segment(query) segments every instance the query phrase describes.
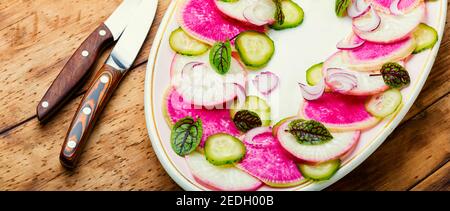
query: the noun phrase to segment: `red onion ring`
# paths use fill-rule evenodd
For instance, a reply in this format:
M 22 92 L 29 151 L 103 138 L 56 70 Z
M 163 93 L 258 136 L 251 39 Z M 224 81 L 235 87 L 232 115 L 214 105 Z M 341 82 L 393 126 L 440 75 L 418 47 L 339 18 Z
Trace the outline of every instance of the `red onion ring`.
M 347 92 L 357 87 L 358 80 L 356 76 L 348 72 L 345 72 L 343 69 L 339 68 L 329 68 L 327 71 L 327 75 L 326 79 L 327 83 L 332 84 L 334 84 L 333 89 L 338 92 Z
M 264 95 L 268 95 L 272 93 L 279 85 L 279 77 L 273 73 L 271 72 L 263 72 L 261 73 L 255 77 L 256 78 L 252 81 L 254 85 L 259 92 Z
M 240 108 L 244 106 L 247 96 L 246 90 L 242 85 L 235 83 L 231 83 L 239 90 L 235 93 L 237 94 L 237 99 L 238 107 Z
M 262 4 L 257 2 L 257 3 L 248 7 L 244 9 L 243 14 L 244 18 L 249 22 L 257 26 L 261 26 L 266 24 L 269 22 L 266 20 L 264 20 L 259 17 L 256 16 L 256 12 L 255 11 L 258 7 L 259 6 L 263 6 Z
M 189 62 L 191 63 L 187 63 L 183 68 L 181 72 L 181 76 L 184 77 L 184 75 L 187 73 L 185 72 L 191 71 L 195 68 L 199 66 L 201 66 L 205 64 L 201 62 Z
M 352 50 L 361 47 L 365 42 L 366 41 L 361 39 L 357 42 L 353 43 L 351 43 L 352 39 L 352 37 L 344 39 L 338 43 L 336 47 L 340 50 Z
M 352 3 L 352 5 L 348 8 L 347 12 L 348 16 L 352 18 L 357 18 L 365 14 L 370 10 L 371 6 L 364 1 L 366 0 L 357 0 Z
M 395 0 L 391 3 L 390 8 L 390 12 L 395 15 L 403 15 L 403 13 L 399 8 L 399 6 L 400 0 Z
M 309 86 L 302 83 L 299 83 L 300 88 L 304 99 L 310 101 L 319 99 L 324 93 L 326 87 L 325 82 L 323 79 L 320 83 L 314 86 Z
M 381 24 L 381 18 L 378 14 L 376 10 L 371 7 L 370 11 L 371 17 L 371 19 L 369 23 L 364 25 L 357 25 L 353 24 L 355 28 L 361 31 L 366 32 L 371 32 L 376 30 Z

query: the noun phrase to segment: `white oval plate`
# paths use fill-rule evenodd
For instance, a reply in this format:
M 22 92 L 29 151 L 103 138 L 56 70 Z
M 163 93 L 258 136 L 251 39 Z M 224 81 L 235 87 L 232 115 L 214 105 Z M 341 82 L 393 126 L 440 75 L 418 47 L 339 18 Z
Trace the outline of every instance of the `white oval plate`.
M 351 32 L 351 22 L 349 18 L 336 18 L 334 11 L 334 0 L 294 0 L 305 10 L 305 20 L 302 26 L 295 29 L 278 32 L 271 30 L 269 34 L 276 44 L 276 54 L 265 70 L 269 70 L 279 75 L 281 79 L 296 80 L 291 83 L 285 83 L 277 89 L 270 101 L 272 111 L 282 111 L 274 113 L 272 119 L 276 122 L 284 117 L 297 115 L 301 99 L 301 95 L 296 82 L 305 81 L 305 70 L 312 65 L 324 61 L 336 51 L 336 44 Z M 209 190 L 194 179 L 190 172 L 184 159 L 176 155 L 170 147 L 170 130 L 166 123 L 162 110 L 163 100 L 164 95 L 170 83 L 169 74 L 169 69 L 174 53 L 170 48 L 168 40 L 171 32 L 178 27 L 176 20 L 176 10 L 184 0 L 173 0 L 166 12 L 154 41 L 148 63 L 145 84 L 145 112 L 148 131 L 154 150 L 163 166 L 176 183 L 186 190 Z M 447 7 L 447 0 L 427 1 L 428 16 L 426 23 L 438 30 L 440 39 L 435 48 L 414 56 L 407 64 L 407 68 L 411 74 L 412 82 L 410 86 L 402 91 L 404 98 L 404 105 L 398 113 L 387 119 L 371 130 L 363 133 L 361 140 L 354 153 L 344 160 L 342 167 L 332 179 L 322 182 L 307 182 L 299 186 L 281 190 L 321 190 L 329 186 L 345 176 L 359 165 L 377 149 L 399 124 L 413 104 L 421 90 L 429 74 L 437 54 L 445 26 Z M 291 98 L 292 90 L 298 90 L 298 98 Z M 289 99 L 289 103 L 279 103 L 280 99 Z M 273 190 L 275 189 L 264 186 L 261 190 Z M 254 90 L 250 90 L 251 94 L 256 94 Z

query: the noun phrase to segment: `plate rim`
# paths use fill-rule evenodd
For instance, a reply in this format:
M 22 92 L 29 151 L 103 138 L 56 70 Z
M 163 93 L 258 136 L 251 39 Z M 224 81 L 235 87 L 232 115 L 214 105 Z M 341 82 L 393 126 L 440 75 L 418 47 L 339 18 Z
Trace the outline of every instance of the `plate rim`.
M 438 53 L 440 48 L 445 29 L 447 15 L 447 8 L 448 0 L 441 0 L 441 4 L 440 8 L 444 11 L 439 20 L 439 39 L 435 46 L 430 53 L 431 58 L 426 65 L 425 69 L 422 73 L 422 77 L 415 86 L 418 86 L 412 92 L 410 101 L 404 105 L 396 117 L 391 120 L 391 124 L 380 132 L 381 136 L 377 137 L 363 149 L 360 154 L 354 157 L 352 162 L 348 163 L 348 167 L 341 170 L 331 179 L 327 181 L 315 183 L 299 189 L 301 191 L 317 191 L 325 189 L 338 181 L 354 170 L 380 147 L 384 143 L 387 138 L 399 125 L 416 101 L 424 86 L 434 65 Z M 152 113 L 151 96 L 152 89 L 151 82 L 153 74 L 153 68 L 156 64 L 155 62 L 167 27 L 160 27 L 169 22 L 173 14 L 176 10 L 178 0 L 172 0 L 165 13 L 155 36 L 151 49 L 146 68 L 144 91 L 144 108 L 147 132 L 149 136 L 152 147 L 160 163 L 171 178 L 183 189 L 189 191 L 197 191 L 201 190 L 193 185 L 182 175 L 178 171 L 171 163 L 163 151 L 163 146 L 157 141 L 158 137 L 155 136 L 156 132 L 152 125 L 156 125 L 153 119 Z

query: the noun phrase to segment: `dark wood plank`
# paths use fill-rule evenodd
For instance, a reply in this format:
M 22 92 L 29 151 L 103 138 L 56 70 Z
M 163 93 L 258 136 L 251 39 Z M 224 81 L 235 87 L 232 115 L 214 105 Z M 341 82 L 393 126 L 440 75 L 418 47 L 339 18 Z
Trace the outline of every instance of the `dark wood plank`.
M 19 12 L 31 11 L 35 13 L 37 18 L 26 18 L 12 25 L 0 30 L 0 67 L 0 81 L 1 85 L 0 91 L 0 132 L 15 126 L 35 115 L 37 104 L 70 57 L 88 35 L 112 13 L 121 0 L 114 0 L 91 1 L 87 0 L 73 1 L 62 1 L 40 0 L 32 7 L 25 1 L 17 1 L 7 0 L 11 2 L 22 2 L 15 9 Z M 147 60 L 153 38 L 166 9 L 170 1 L 160 1 L 155 22 L 140 54 L 135 64 L 142 64 Z M 100 69 L 107 56 L 108 50 L 95 66 L 94 71 Z
M 145 66 L 141 66 L 128 75 L 121 84 L 103 113 L 91 135 L 82 156 L 78 167 L 72 172 L 65 169 L 60 165 L 58 156 L 71 120 L 79 103 L 80 97 L 69 104 L 55 120 L 44 126 L 40 125 L 38 121 L 34 119 L 19 127 L 0 135 L 0 190 L 180 190 L 165 172 L 152 149 L 145 124 L 143 102 Z
M 450 162 L 447 162 L 446 164 L 435 172 L 420 183 L 410 190 L 415 191 L 450 191 Z
M 450 131 L 450 96 L 448 95 L 397 129 L 378 150 L 361 165 L 347 176 L 328 189 L 331 190 L 406 190 L 429 175 L 435 168 L 448 160 L 450 156 L 450 134 L 445 131 Z

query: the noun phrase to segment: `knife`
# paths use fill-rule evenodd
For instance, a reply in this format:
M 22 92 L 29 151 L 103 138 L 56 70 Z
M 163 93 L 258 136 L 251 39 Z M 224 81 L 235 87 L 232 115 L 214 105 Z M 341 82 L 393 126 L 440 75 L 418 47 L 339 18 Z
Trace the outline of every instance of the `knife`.
M 46 121 L 63 106 L 65 102 L 71 98 L 82 86 L 88 78 L 91 69 L 104 50 L 120 38 L 121 34 L 125 29 L 130 20 L 129 16 L 138 6 L 141 0 L 124 0 L 109 18 L 103 23 L 85 40 L 68 61 L 40 102 L 37 107 L 37 116 L 40 122 L 45 122 Z
M 148 34 L 155 16 L 158 3 L 158 0 L 143 0 L 135 11 L 130 23 L 125 30 L 113 50 L 107 61 L 95 77 L 84 97 L 73 119 L 63 145 L 60 155 L 60 160 L 63 166 L 70 168 L 75 168 L 89 135 L 92 130 L 97 119 L 115 90 L 123 78 L 134 62 Z

